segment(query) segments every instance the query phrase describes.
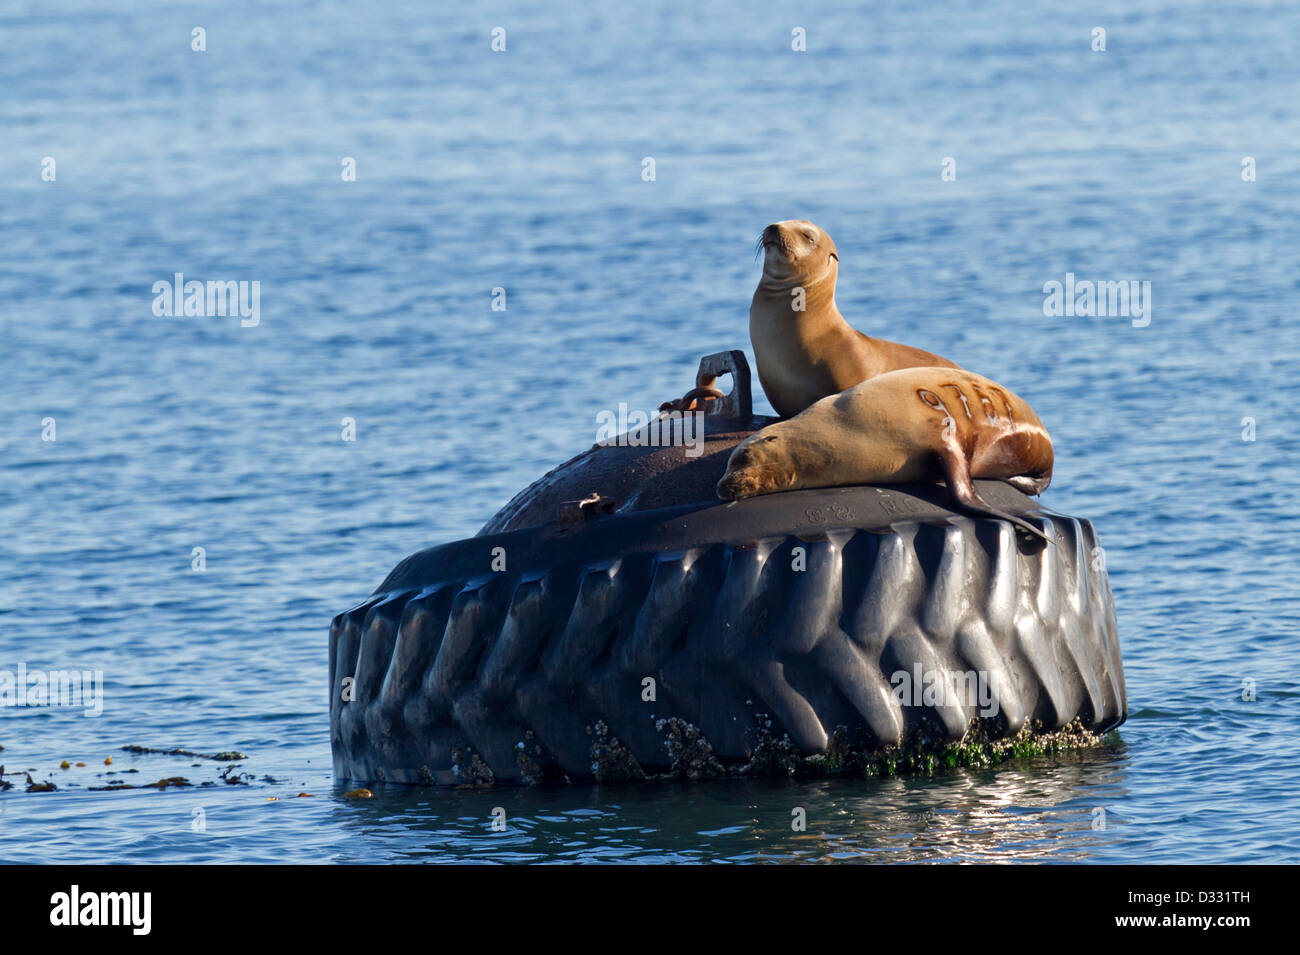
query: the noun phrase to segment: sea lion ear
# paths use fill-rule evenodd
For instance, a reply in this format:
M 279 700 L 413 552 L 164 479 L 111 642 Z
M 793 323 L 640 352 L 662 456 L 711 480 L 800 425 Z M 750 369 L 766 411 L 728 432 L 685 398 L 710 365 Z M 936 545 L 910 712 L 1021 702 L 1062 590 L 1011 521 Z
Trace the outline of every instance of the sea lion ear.
M 831 258 L 835 259 L 838 263 L 838 256 L 836 252 L 833 251 L 829 253 L 830 258 Z

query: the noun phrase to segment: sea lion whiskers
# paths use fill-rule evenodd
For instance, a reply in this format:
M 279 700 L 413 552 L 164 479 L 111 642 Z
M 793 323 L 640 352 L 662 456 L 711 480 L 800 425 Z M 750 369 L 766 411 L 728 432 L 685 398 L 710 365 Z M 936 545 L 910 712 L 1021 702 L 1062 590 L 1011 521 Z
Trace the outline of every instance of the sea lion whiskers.
M 718 496 L 724 500 L 735 500 L 793 489 L 801 487 L 801 475 L 806 470 L 814 473 L 827 472 L 834 466 L 833 450 L 818 445 L 797 432 L 789 433 L 783 430 L 784 422 L 778 422 L 753 434 L 734 448 L 728 460 L 726 473 L 717 485 Z
M 776 248 L 785 256 L 789 257 L 792 253 L 792 247 L 785 233 L 774 225 L 770 225 L 763 230 L 759 237 L 758 242 L 760 249 L 765 250 L 770 246 Z

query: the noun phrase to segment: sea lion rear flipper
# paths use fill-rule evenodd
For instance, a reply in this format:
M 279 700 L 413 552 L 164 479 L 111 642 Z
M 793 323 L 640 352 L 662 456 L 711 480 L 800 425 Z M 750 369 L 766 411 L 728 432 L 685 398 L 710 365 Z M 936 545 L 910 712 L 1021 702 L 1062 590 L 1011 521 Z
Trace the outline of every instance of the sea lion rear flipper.
M 1036 478 L 1023 475 L 1007 478 L 1005 482 L 1027 495 L 1040 495 L 1050 485 L 1050 477 L 1044 478 Z
M 1019 517 L 994 508 L 983 501 L 973 486 L 967 457 L 958 444 L 955 435 L 946 435 L 939 455 L 949 492 L 960 507 L 968 511 L 1009 521 L 1050 543 L 1055 542 L 1039 528 Z

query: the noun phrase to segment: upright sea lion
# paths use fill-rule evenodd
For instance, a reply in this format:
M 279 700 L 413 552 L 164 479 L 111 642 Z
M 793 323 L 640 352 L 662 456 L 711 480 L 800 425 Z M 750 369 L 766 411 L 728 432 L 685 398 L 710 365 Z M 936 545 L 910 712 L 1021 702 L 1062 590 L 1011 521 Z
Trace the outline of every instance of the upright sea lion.
M 959 509 L 1005 519 L 1049 541 L 1041 530 L 1020 518 L 995 509 L 979 498 L 971 478 L 1003 479 L 1025 493 L 1040 494 L 1050 483 L 1054 458 L 1050 436 L 1027 402 L 985 377 L 960 369 L 925 367 L 893 371 L 865 381 L 840 394 L 823 398 L 795 417 L 767 426 L 736 446 L 716 490 L 720 499 L 733 500 L 780 491 L 835 486 L 944 480 Z
M 839 393 L 866 380 L 897 369 L 911 367 L 960 367 L 944 358 L 916 348 L 867 336 L 849 325 L 838 310 L 834 300 L 838 271 L 838 252 L 829 234 L 806 220 L 788 220 L 767 226 L 758 240 L 764 251 L 764 270 L 751 302 L 749 327 L 761 385 L 774 409 L 783 417 L 792 417 L 822 398 Z

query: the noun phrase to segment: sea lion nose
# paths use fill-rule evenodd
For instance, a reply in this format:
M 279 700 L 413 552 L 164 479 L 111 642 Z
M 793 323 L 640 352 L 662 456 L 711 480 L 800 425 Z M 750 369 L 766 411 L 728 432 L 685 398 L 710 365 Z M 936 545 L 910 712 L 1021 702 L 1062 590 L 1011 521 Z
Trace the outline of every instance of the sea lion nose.
M 764 230 L 762 234 L 763 243 L 779 241 L 781 235 L 780 228 L 777 224 L 770 224 Z

